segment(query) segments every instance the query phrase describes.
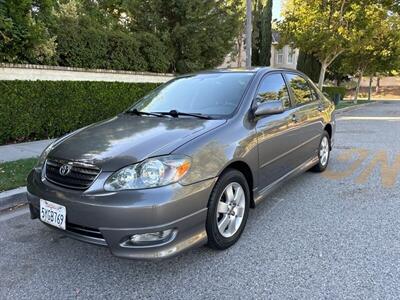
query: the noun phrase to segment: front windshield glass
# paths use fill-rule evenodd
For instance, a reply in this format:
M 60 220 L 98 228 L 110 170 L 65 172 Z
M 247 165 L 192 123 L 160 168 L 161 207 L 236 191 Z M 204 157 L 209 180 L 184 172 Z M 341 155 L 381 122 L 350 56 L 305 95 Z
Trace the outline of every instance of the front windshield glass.
M 184 113 L 225 116 L 231 114 L 236 109 L 248 83 L 253 75 L 252 73 L 242 73 L 222 73 L 200 74 L 177 78 L 155 90 L 146 96 L 134 106 L 138 111 L 149 112 L 167 112 L 174 110 Z

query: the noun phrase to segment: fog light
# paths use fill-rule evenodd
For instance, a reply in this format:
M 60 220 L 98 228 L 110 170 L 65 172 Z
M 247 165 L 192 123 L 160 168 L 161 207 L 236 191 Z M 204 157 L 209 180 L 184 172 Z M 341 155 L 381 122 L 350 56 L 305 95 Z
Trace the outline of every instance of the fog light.
M 129 243 L 132 245 L 137 246 L 142 246 L 160 244 L 169 241 L 174 234 L 174 233 L 173 229 L 170 229 L 162 231 L 149 233 L 136 234 L 132 235 L 129 239 Z

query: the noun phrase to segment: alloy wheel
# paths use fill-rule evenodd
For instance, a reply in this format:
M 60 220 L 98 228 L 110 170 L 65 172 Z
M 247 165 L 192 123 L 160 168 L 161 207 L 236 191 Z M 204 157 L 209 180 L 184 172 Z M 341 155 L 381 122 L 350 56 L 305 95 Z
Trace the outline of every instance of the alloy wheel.
M 320 161 L 321 165 L 324 166 L 327 164 L 329 156 L 329 142 L 327 137 L 325 136 L 324 136 L 321 141 L 319 153 Z
M 221 195 L 219 199 L 216 216 L 217 220 L 217 224 L 218 230 L 223 237 L 227 238 L 232 237 L 238 230 L 243 221 L 243 218 L 245 210 L 245 195 L 244 190 L 240 184 L 236 182 L 231 182 L 233 183 L 228 184 Z

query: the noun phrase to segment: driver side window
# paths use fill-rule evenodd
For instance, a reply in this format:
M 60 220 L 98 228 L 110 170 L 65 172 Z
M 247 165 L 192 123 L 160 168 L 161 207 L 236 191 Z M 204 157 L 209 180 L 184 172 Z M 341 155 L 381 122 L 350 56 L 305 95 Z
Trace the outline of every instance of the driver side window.
M 290 102 L 287 87 L 283 78 L 281 74 L 271 74 L 263 78 L 258 89 L 256 98 L 257 100 L 257 104 L 261 104 L 270 101 L 274 101 L 278 100 L 282 102 L 283 106 L 285 109 L 290 107 Z

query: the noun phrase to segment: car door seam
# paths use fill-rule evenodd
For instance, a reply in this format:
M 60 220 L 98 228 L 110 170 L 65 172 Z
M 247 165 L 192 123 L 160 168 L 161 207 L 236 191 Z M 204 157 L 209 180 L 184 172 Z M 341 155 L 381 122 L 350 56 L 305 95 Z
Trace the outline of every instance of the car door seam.
M 279 159 L 280 159 L 285 156 L 296 150 L 305 145 L 309 143 L 318 137 L 320 137 L 320 135 L 318 134 L 309 139 L 297 146 L 291 149 L 286 152 L 285 152 L 271 160 L 267 162 L 260 166 L 260 168 L 263 168 L 268 165 Z

